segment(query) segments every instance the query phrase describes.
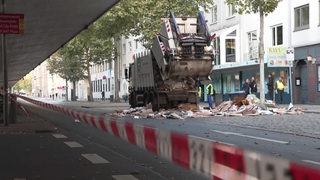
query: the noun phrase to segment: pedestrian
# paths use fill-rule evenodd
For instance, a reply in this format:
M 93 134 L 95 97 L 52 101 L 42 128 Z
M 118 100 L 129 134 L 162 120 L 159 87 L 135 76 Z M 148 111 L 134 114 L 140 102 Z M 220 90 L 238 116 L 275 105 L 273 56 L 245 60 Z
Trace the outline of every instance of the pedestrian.
M 276 88 L 275 88 L 278 95 L 280 104 L 284 103 L 283 102 L 284 85 L 282 77 L 279 77 L 278 81 L 276 83 Z
M 257 91 L 257 85 L 254 77 L 252 75 L 251 80 L 251 81 L 249 85 L 250 86 L 251 94 L 252 94 L 256 95 Z
M 215 93 L 213 84 L 211 83 L 209 83 L 206 88 L 207 97 L 210 110 L 212 110 L 213 106 L 213 97 L 214 93 Z
M 55 93 L 56 98 L 57 100 L 58 94 L 58 93 Z
M 103 91 L 101 92 L 102 98 L 103 102 L 105 99 L 105 92 Z
M 201 100 L 202 94 L 202 90 L 201 86 L 198 86 L 198 104 Z
M 274 80 L 272 75 L 271 72 L 268 76 L 268 84 L 267 82 L 268 96 L 269 100 L 272 100 L 273 102 L 274 98 Z
M 249 93 L 250 87 L 249 83 L 249 79 L 247 78 L 245 81 L 245 82 L 242 87 L 243 92 L 244 91 L 246 97 Z

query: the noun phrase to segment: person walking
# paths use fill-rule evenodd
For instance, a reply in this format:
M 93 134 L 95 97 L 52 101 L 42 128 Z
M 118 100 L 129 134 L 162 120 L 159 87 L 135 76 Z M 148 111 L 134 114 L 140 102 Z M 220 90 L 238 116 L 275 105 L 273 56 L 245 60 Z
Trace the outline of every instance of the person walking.
M 249 83 L 249 79 L 247 78 L 245 81 L 245 82 L 242 87 L 243 92 L 244 91 L 246 97 L 249 93 L 250 87 Z
M 251 80 L 251 81 L 249 85 L 250 86 L 251 94 L 258 95 L 256 94 L 257 92 L 257 85 L 254 77 L 252 75 Z
M 275 88 L 277 92 L 279 99 L 280 104 L 284 103 L 283 102 L 284 85 L 282 78 L 283 77 L 279 77 L 278 81 L 276 83 L 276 88 Z
M 106 100 L 105 99 L 105 92 L 103 90 L 101 93 L 102 97 L 102 101 Z
M 209 83 L 206 88 L 207 97 L 209 105 L 210 110 L 212 110 L 213 106 L 213 97 L 212 97 L 214 94 L 214 88 L 212 83 Z
M 269 100 L 275 101 L 274 100 L 274 80 L 271 73 L 270 75 L 269 73 L 268 78 L 267 88 L 268 90 L 268 96 Z
M 198 96 L 197 100 L 198 98 L 198 103 L 200 103 L 202 95 L 202 90 L 201 86 L 198 86 Z

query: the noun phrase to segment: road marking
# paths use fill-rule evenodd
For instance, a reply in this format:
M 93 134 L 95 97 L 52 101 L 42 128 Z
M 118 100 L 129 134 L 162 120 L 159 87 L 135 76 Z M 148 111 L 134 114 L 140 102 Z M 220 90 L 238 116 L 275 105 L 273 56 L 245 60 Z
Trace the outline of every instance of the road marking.
M 71 148 L 77 148 L 82 147 L 84 146 L 80 144 L 77 142 L 73 141 L 69 141 L 67 142 L 63 142 L 66 144 Z
M 200 139 L 206 141 L 210 141 L 210 142 L 214 141 L 215 143 L 227 145 L 232 146 L 236 146 L 233 144 L 224 142 L 215 140 L 214 139 L 210 139 L 201 137 L 194 136 L 192 135 L 188 135 L 196 139 Z
M 318 162 L 310 160 L 301 160 L 304 162 L 313 164 L 318 165 L 320 165 L 320 162 Z
M 137 178 L 131 175 L 113 175 L 112 177 L 116 180 L 139 180 Z
M 244 137 L 255 139 L 267 141 L 272 142 L 283 144 L 287 144 L 290 143 L 286 141 L 282 141 L 273 139 L 264 138 L 255 136 L 246 135 L 241 133 L 229 132 L 225 131 L 211 130 L 211 131 L 227 135 L 232 135 Z
M 82 154 L 83 158 L 84 157 L 92 163 L 95 164 L 99 164 L 110 163 L 110 162 L 100 156 L 96 154 Z
M 52 134 L 54 137 L 60 139 L 66 138 L 68 137 L 62 134 Z
M 26 178 L 15 178 L 12 180 L 26 180 Z

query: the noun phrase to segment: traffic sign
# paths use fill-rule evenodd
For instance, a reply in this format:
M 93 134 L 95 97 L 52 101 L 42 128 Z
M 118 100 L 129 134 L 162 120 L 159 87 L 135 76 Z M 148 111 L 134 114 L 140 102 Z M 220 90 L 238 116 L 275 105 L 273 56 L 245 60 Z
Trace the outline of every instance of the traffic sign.
M 6 14 L 0 13 L 0 34 L 23 34 L 24 32 L 24 14 Z
M 287 48 L 286 53 L 286 59 L 289 61 L 294 61 L 294 48 Z

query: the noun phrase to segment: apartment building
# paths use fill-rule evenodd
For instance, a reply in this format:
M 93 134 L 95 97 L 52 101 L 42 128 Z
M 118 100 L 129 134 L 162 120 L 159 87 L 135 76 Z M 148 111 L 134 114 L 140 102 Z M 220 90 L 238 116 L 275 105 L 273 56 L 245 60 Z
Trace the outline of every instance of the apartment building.
M 65 97 L 66 92 L 65 87 L 66 89 L 66 83 L 64 79 L 55 74 L 53 75 L 50 74 L 47 68 L 48 64 L 47 61 L 44 61 L 31 72 L 32 78 L 32 95 L 33 97 L 52 98 L 57 99 L 57 98 L 61 99 Z
M 265 65 L 265 89 L 267 89 L 267 75 L 272 74 L 275 80 L 279 77 L 283 78 L 286 84 L 285 88 L 284 103 L 289 103 L 293 95 L 293 103 L 313 103 L 320 104 L 320 99 L 316 98 L 320 92 L 320 83 L 320 70 L 310 64 L 307 59 L 313 59 L 309 62 L 316 64 L 319 59 L 320 28 L 319 24 L 320 15 L 319 10 L 320 2 L 317 0 L 282 0 L 274 12 L 265 17 L 264 29 Z M 258 53 L 258 44 L 260 29 L 259 14 L 246 14 L 240 15 L 235 12 L 235 7 L 225 4 L 224 0 L 215 0 L 214 4 L 206 15 L 208 22 L 208 27 L 212 33 L 216 33 L 216 37 L 213 43 L 216 49 L 216 57 L 214 70 L 212 76 L 214 82 L 216 93 L 216 100 L 219 101 L 230 99 L 230 95 L 240 91 L 245 80 L 253 76 L 257 80 L 258 86 L 258 92 L 260 92 L 259 86 L 260 75 Z M 292 62 L 287 59 L 288 52 L 294 52 L 294 61 Z M 306 95 L 310 96 L 311 91 L 313 93 L 312 97 L 306 98 Z M 301 80 L 309 78 L 308 82 Z M 310 72 L 314 75 L 310 78 Z
M 124 100 L 125 96 L 129 95 L 128 90 L 129 83 L 127 79 L 125 79 L 125 69 L 129 69 L 129 64 L 133 62 L 133 55 L 137 53 L 145 50 L 142 44 L 138 41 L 138 37 L 129 37 L 122 37 L 118 42 L 118 52 L 119 66 L 115 67 L 115 63 L 112 61 L 110 62 L 106 60 L 103 64 L 96 64 L 91 67 L 91 82 L 93 86 L 93 99 L 102 99 L 102 91 L 106 92 L 105 93 L 105 98 L 109 99 L 114 97 L 115 85 L 116 81 L 118 83 L 119 91 L 119 96 L 120 100 Z M 115 80 L 115 72 L 120 73 L 118 75 L 119 79 Z M 117 72 L 115 68 L 118 68 Z

